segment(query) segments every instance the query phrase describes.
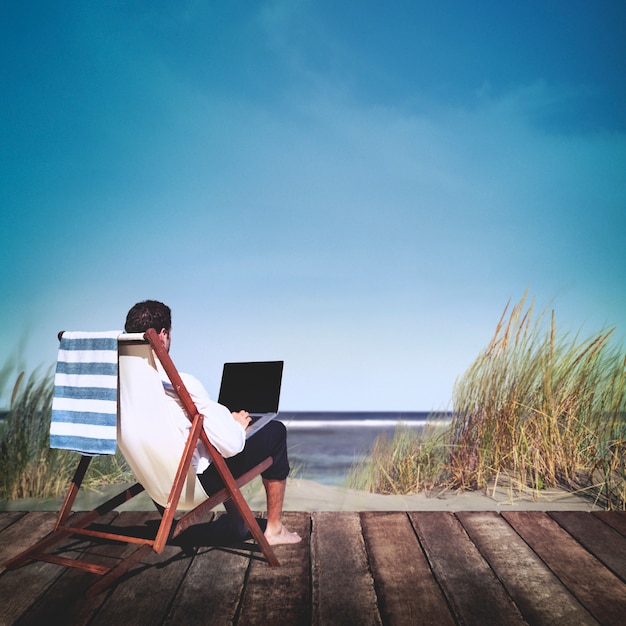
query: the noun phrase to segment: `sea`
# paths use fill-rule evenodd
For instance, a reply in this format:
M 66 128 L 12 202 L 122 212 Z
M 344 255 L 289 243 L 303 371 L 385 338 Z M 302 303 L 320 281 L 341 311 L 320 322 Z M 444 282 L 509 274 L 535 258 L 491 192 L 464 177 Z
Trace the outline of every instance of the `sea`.
M 344 485 L 352 466 L 369 455 L 377 438 L 383 435 L 392 440 L 398 424 L 411 429 L 423 430 L 429 423 L 442 425 L 449 423 L 450 415 L 444 412 L 435 413 L 431 412 L 299 412 L 281 411 L 277 418 L 285 424 L 287 428 L 289 458 L 293 476 L 310 480 L 329 485 Z
M 378 437 L 385 435 L 388 439 L 392 439 L 399 423 L 411 429 L 423 430 L 428 423 L 444 424 L 449 422 L 450 414 L 443 412 L 365 412 L 361 411 L 345 412 L 329 412 L 281 411 L 276 419 L 281 421 L 287 426 L 288 440 L 288 450 L 291 468 L 291 476 L 316 481 L 323 484 L 339 486 L 345 485 L 350 470 L 354 464 L 364 459 L 371 451 L 374 443 Z M 0 428 L 2 427 L 7 411 L 0 411 Z

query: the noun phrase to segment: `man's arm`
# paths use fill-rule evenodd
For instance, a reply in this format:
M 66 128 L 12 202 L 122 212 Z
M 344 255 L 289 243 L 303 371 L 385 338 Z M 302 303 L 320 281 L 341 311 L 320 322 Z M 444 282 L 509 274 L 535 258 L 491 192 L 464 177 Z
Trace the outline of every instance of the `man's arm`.
M 187 374 L 180 374 L 199 412 L 204 416 L 204 429 L 210 441 L 225 458 L 233 456 L 241 452 L 245 445 L 245 428 L 250 419 L 246 412 L 232 413 L 225 407 L 211 400 L 208 393 L 200 381 L 194 377 Z

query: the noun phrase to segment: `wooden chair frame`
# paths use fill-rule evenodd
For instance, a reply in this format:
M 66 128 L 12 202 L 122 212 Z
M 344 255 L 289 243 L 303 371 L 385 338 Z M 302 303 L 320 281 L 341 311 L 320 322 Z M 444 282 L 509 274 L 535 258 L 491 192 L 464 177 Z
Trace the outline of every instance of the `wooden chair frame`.
M 199 522 L 205 513 L 230 499 L 238 510 L 270 566 L 278 566 L 279 562 L 241 492 L 240 488 L 269 467 L 273 462 L 270 456 L 247 473 L 235 479 L 222 456 L 210 442 L 203 428 L 203 420 L 169 355 L 159 340 L 155 329 L 149 329 L 144 335 L 168 376 L 192 424 L 171 490 L 154 538 L 150 539 L 117 533 L 113 528 L 111 532 L 89 529 L 89 525 L 143 491 L 145 487 L 137 483 L 90 511 L 78 516 L 71 524 L 67 523 L 75 500 L 91 460 L 91 456 L 82 455 L 51 533 L 28 549 L 5 563 L 6 569 L 14 569 L 34 560 L 49 562 L 90 572 L 102 576 L 87 591 L 87 596 L 95 595 L 116 581 L 151 551 L 160 554 L 169 540 L 173 539 L 191 526 Z M 199 440 L 204 444 L 217 471 L 225 486 L 193 509 L 180 517 L 173 529 L 177 507 L 194 452 Z M 72 534 L 82 536 L 138 544 L 138 548 L 116 565 L 109 567 L 82 559 L 73 559 L 46 552 Z

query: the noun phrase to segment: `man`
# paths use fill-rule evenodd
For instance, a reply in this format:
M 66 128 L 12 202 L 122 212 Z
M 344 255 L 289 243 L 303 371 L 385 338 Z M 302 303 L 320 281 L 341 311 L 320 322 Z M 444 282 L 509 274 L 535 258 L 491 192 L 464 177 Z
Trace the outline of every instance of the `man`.
M 267 501 L 267 526 L 264 534 L 270 545 L 297 543 L 302 539 L 296 532 L 290 532 L 281 521 L 287 476 L 290 468 L 287 455 L 286 428 L 281 422 L 273 420 L 246 441 L 246 428 L 252 420 L 246 410 L 231 414 L 227 408 L 212 401 L 202 384 L 192 376 L 181 373 L 181 377 L 199 411 L 204 417 L 204 428 L 209 439 L 225 459 L 234 476 L 238 477 L 271 455 L 274 463 L 262 475 Z M 155 329 L 163 346 L 169 352 L 171 337 L 171 310 L 166 304 L 152 300 L 145 300 L 134 305 L 127 314 L 125 330 L 130 333 L 144 332 L 150 328 Z M 203 444 L 199 443 L 191 462 L 207 494 L 213 494 L 224 486 L 213 465 Z M 157 360 L 166 393 L 172 404 L 172 415 L 180 429 L 187 435 L 191 425 L 172 386 Z M 242 520 L 235 507 L 227 504 L 227 509 L 238 532 L 242 533 Z

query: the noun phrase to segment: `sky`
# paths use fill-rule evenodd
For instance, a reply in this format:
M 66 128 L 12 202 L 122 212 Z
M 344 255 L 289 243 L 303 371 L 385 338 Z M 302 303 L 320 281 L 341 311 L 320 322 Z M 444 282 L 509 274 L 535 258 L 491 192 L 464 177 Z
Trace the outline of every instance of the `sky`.
M 215 397 L 224 361 L 285 360 L 281 409 L 296 411 L 427 411 L 449 409 L 454 384 L 487 344 L 507 303 L 534 296 L 537 310 L 554 309 L 559 328 L 584 337 L 613 326 L 618 345 L 626 336 L 626 6 L 622 0 L 437 1 L 233 0 L 70 0 L 63 2 L 21 0 L 2 3 L 0 10 L 0 234 L 1 240 L 0 365 L 10 362 L 29 371 L 55 363 L 58 330 L 121 330 L 127 310 L 140 299 L 159 299 L 173 308 L 172 357 L 180 370 L 195 373 Z

